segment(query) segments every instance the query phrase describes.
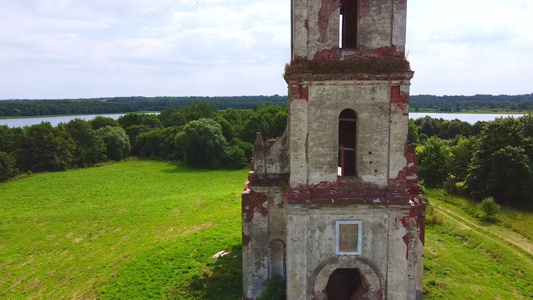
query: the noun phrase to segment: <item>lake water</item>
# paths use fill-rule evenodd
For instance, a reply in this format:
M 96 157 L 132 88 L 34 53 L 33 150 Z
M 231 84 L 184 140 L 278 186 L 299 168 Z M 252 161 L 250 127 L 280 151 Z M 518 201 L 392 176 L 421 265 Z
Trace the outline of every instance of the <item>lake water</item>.
M 95 114 L 91 115 L 66 116 L 50 117 L 21 118 L 13 119 L 0 119 L 0 125 L 7 125 L 10 127 L 23 127 L 38 124 L 44 121 L 49 122 L 54 126 L 56 126 L 60 123 L 66 123 L 73 119 L 80 118 L 78 119 L 90 120 L 98 116 L 110 117 L 111 118 L 116 119 L 125 114 Z M 437 113 L 410 113 L 410 119 L 417 119 L 425 116 L 429 116 L 433 118 L 442 118 L 446 120 L 451 120 L 458 119 L 473 124 L 478 121 L 492 121 L 499 117 L 519 117 L 524 114 L 471 114 Z
M 46 117 L 23 118 L 11 119 L 0 119 L 0 125 L 7 125 L 10 127 L 21 127 L 34 125 L 43 122 L 51 122 L 52 126 L 56 126 L 60 123 L 66 123 L 74 119 L 91 120 L 98 116 L 108 117 L 110 118 L 117 119 L 125 114 L 94 114 L 92 115 L 86 115 L 68 116 Z

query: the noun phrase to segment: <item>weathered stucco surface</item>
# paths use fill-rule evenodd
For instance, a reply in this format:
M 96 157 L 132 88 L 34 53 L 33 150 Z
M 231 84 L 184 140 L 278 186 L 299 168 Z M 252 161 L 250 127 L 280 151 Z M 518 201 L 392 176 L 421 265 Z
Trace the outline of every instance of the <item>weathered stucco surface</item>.
M 410 81 L 413 75 L 405 58 L 406 0 L 359 0 L 357 7 L 357 47 L 339 49 L 340 0 L 292 0 L 291 64 L 285 75 L 289 92 L 289 116 L 286 133 L 275 143 L 265 143 L 259 133 L 256 139 L 253 170 L 245 186 L 242 201 L 243 237 L 243 299 L 254 299 L 265 289 L 267 278 L 279 276 L 286 280 L 287 299 L 328 299 L 326 288 L 330 277 L 338 269 L 355 269 L 361 277 L 361 284 L 357 288 L 357 299 L 421 299 L 423 266 L 424 228 L 425 207 L 420 194 L 414 145 L 407 145 L 408 114 Z M 355 112 L 355 176 L 338 176 L 339 158 L 339 115 L 345 108 Z M 361 252 L 357 254 L 336 254 L 336 221 L 361 221 Z

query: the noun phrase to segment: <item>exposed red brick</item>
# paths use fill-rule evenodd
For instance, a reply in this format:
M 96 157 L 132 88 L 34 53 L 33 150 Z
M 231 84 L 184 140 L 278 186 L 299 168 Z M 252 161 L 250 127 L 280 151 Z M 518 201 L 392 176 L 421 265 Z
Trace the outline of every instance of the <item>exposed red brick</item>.
M 351 49 L 336 48 L 330 49 L 326 49 L 316 52 L 313 58 L 313 61 L 318 62 L 323 62 L 339 60 L 347 61 L 360 59 L 363 58 L 377 58 L 388 59 L 392 58 L 399 59 L 405 59 L 405 53 L 401 51 L 397 51 L 396 46 L 388 46 L 377 48 L 372 49 L 364 46 L 360 46 L 357 50 Z
M 289 101 L 296 100 L 300 100 L 302 99 L 308 101 L 309 99 L 309 94 L 308 87 L 301 84 L 291 84 L 289 87 Z
M 254 192 L 253 190 L 246 190 L 242 195 L 242 214 L 246 216 L 243 222 L 251 222 L 253 219 L 256 212 L 260 213 L 262 216 L 266 216 L 268 213 L 268 207 L 264 204 L 268 201 L 268 197 L 266 194 Z
M 353 204 L 373 204 L 377 205 L 395 203 L 408 203 L 409 199 L 409 195 L 405 188 L 386 187 L 386 188 L 379 187 L 371 183 L 364 182 L 359 180 L 351 180 L 349 181 L 325 182 L 310 186 L 304 185 L 294 188 L 289 188 L 284 195 L 284 201 L 288 203 L 303 203 L 326 204 L 346 205 Z
M 339 8 L 339 0 L 334 1 L 330 0 L 322 0 L 320 9 L 318 13 L 318 19 L 319 41 L 323 43 L 327 41 L 327 32 L 329 21 L 329 19 L 333 12 Z
M 248 235 L 243 232 L 242 233 L 242 246 L 244 247 L 248 246 L 249 242 L 250 244 L 251 239 L 251 235 Z
M 300 99 L 299 85 L 289 85 L 289 102 L 295 100 Z
M 391 86 L 391 103 L 403 111 L 407 111 L 409 103 L 409 94 L 404 92 L 401 92 L 400 87 L 399 85 L 393 85 L 395 86 Z
M 308 86 L 300 86 L 300 99 L 303 99 L 307 101 L 309 100 L 309 93 Z

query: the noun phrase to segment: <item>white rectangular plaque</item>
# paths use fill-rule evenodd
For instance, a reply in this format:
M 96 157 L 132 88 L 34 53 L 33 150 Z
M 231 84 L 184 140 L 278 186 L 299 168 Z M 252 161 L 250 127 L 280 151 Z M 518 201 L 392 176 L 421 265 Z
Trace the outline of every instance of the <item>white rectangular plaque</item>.
M 361 255 L 362 235 L 362 221 L 336 221 L 335 240 L 335 247 L 336 255 Z

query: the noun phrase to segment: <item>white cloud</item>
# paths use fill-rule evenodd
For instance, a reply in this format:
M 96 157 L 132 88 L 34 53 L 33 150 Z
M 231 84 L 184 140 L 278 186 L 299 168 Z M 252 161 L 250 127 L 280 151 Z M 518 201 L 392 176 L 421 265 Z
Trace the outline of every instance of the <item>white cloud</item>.
M 530 54 L 533 46 L 533 40 L 529 31 L 533 26 L 533 6 L 530 2 L 522 1 L 472 0 L 467 1 L 453 0 L 445 1 L 409 0 L 408 39 L 409 58 L 416 73 L 413 80 L 412 93 L 441 94 L 474 94 L 478 93 L 509 94 L 532 93 L 533 79 L 528 70 L 533 69 L 533 61 Z
M 284 64 L 290 60 L 289 2 L 281 0 L 82 0 L 0 0 L 0 98 L 50 98 L 128 95 L 204 95 L 286 94 L 286 85 L 281 76 Z M 409 0 L 408 41 L 409 58 L 416 73 L 412 87 L 412 93 L 451 94 L 502 93 L 531 93 L 532 77 L 529 73 L 533 66 L 529 55 L 533 50 L 533 36 L 529 32 L 533 26 L 533 4 L 526 0 L 503 1 L 489 0 L 450 1 Z

